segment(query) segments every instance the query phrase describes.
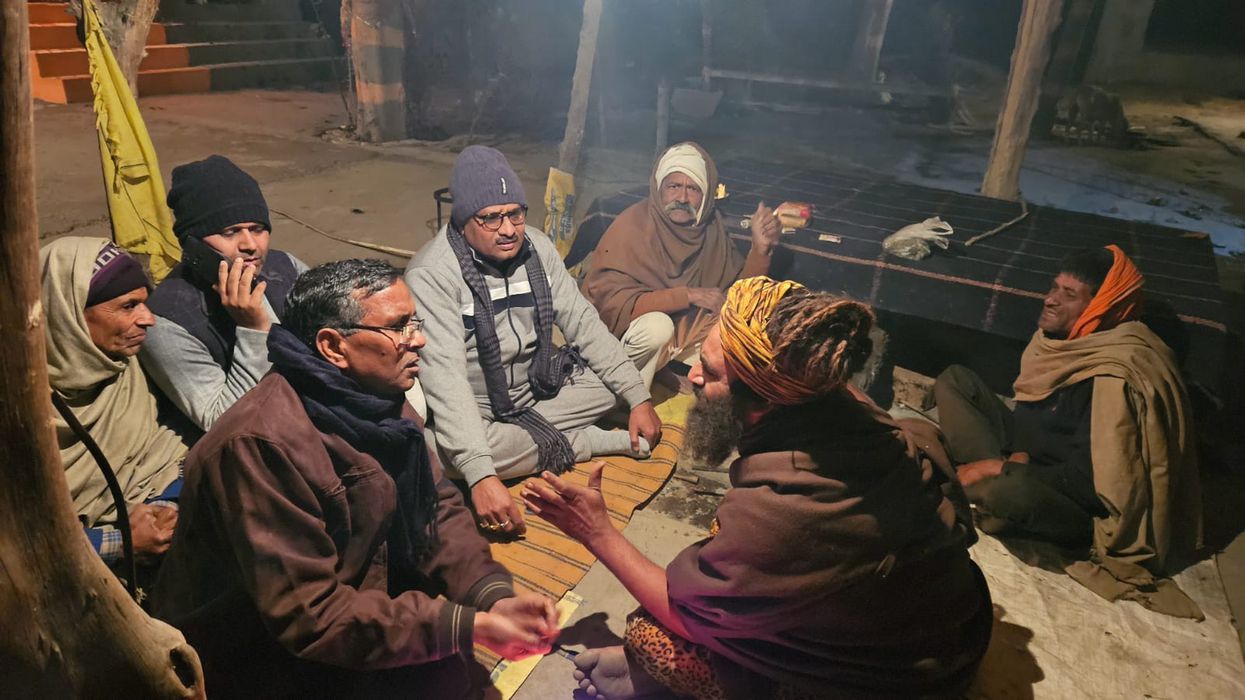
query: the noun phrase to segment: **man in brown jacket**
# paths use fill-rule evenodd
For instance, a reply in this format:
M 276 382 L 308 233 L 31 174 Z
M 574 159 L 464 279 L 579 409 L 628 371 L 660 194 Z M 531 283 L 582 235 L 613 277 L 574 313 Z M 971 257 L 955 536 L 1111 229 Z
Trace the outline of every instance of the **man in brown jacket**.
M 552 601 L 532 594 L 515 595 L 509 573 L 493 559 L 457 489 L 444 478 L 413 411 L 403 398 L 419 372 L 417 351 L 425 342 L 413 297 L 397 269 L 378 261 L 347 260 L 326 264 L 304 274 L 290 292 L 283 325 L 273 325 L 268 343 L 273 370 L 218 420 L 189 455 L 176 540 L 153 594 L 152 611 L 180 628 L 203 659 L 207 686 L 214 697 L 474 697 L 468 661 L 475 642 L 511 660 L 548 651 L 557 628 Z

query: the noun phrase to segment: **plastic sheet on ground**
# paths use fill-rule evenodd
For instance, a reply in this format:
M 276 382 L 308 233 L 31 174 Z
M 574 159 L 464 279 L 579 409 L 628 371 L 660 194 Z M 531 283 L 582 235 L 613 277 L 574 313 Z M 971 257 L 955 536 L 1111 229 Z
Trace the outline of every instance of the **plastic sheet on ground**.
M 1149 611 L 1134 602 L 1106 602 L 1065 575 L 1029 565 L 1012 554 L 999 540 L 984 535 L 971 552 L 988 579 L 995 607 L 995 625 L 991 645 L 969 698 L 1245 698 L 1245 661 L 1215 563 L 1205 560 L 1178 575 L 1175 580 L 1201 607 L 1207 616 L 1204 622 L 1173 618 Z

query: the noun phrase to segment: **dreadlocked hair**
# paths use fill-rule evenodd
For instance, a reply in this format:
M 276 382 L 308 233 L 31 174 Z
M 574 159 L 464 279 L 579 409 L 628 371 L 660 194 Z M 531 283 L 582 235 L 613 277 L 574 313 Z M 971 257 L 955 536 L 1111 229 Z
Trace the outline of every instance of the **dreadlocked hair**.
M 800 378 L 806 385 L 830 388 L 843 384 L 861 368 L 873 350 L 869 333 L 875 321 L 874 313 L 867 305 L 828 293 L 805 290 L 792 290 L 778 304 L 765 329 L 773 347 L 776 369 L 789 376 Z

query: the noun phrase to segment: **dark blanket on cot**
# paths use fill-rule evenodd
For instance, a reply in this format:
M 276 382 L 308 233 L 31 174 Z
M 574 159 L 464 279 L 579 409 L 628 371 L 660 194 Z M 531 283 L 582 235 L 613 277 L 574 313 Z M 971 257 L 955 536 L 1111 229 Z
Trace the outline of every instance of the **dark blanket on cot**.
M 1058 260 L 1076 249 L 1117 243 L 1146 275 L 1147 321 L 1180 355 L 1187 374 L 1213 391 L 1224 388 L 1225 308 L 1211 243 L 1206 235 L 1155 225 L 1029 204 L 1029 216 L 1007 230 L 967 248 L 963 241 L 1013 219 L 1022 211 L 1017 203 L 903 183 L 874 173 L 828 167 L 798 168 L 749 160 L 727 161 L 719 170 L 730 196 L 718 204 L 736 241 L 746 250 L 750 234 L 740 223 L 762 199 L 771 207 L 785 200 L 811 202 L 816 209 L 809 228 L 783 236 L 783 249 L 777 253 L 770 276 L 797 280 L 813 288 L 842 293 L 875 306 L 883 323 L 908 328 L 892 329 L 892 348 L 915 355 L 896 358 L 896 362 L 927 373 L 937 373 L 936 363 L 955 357 L 976 366 L 998 391 L 1006 391 L 1018 365 L 1019 352 L 1030 337 Z M 885 254 L 882 239 L 902 227 L 938 215 L 954 227 L 951 248 L 918 262 Z M 574 265 L 588 255 L 618 213 L 648 193 L 643 185 L 596 199 L 580 227 L 566 264 Z M 970 347 L 936 348 L 938 331 L 948 326 L 967 331 Z M 818 240 L 821 234 L 840 236 L 841 244 Z M 912 340 L 931 347 L 913 349 Z

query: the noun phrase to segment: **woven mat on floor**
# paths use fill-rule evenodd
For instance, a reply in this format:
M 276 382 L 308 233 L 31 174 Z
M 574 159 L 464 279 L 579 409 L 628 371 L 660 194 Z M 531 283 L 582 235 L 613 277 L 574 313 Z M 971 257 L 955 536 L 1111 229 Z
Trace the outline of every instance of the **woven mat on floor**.
M 514 542 L 496 543 L 491 546 L 493 557 L 511 571 L 517 589 L 537 592 L 558 600 L 576 586 L 596 560 L 585 548 L 534 514 L 525 513 L 527 532 L 524 538 Z M 605 457 L 606 467 L 603 474 L 602 489 L 611 520 L 619 530 L 626 526 L 635 510 L 652 498 L 671 476 L 683 443 L 686 412 L 692 401 L 691 396 L 679 395 L 661 403 L 656 409 L 663 422 L 662 440 L 645 461 L 622 456 Z M 584 485 L 592 468 L 592 462 L 576 464 L 574 470 L 563 475 L 569 482 Z M 495 654 L 476 646 L 476 657 L 485 668 L 492 669 L 500 659 Z M 523 485 L 519 482 L 509 488 L 516 498 Z

